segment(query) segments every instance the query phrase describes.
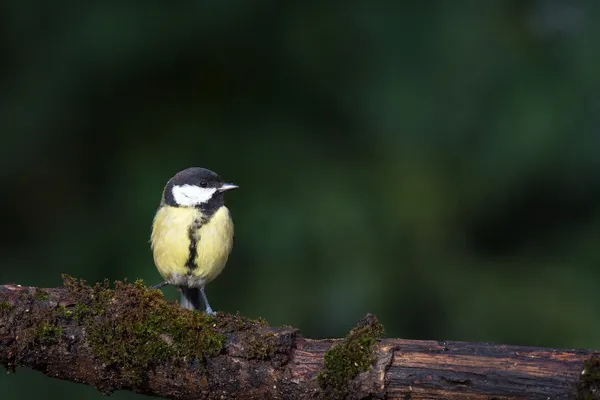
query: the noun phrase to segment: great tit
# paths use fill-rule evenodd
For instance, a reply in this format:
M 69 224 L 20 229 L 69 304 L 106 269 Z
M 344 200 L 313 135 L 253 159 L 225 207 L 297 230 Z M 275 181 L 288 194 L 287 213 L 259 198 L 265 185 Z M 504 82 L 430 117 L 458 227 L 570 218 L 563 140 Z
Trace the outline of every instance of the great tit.
M 200 296 L 204 302 L 205 312 L 211 315 L 215 314 L 209 304 L 204 291 L 205 285 L 216 278 L 223 270 L 233 246 L 234 238 L 234 228 L 230 211 L 224 204 L 224 192 L 239 188 L 233 184 L 224 182 L 219 175 L 207 169 L 195 167 L 183 170 L 170 179 L 164 188 L 161 201 L 153 222 L 151 238 L 151 246 L 156 267 L 166 281 L 154 287 L 159 287 L 169 284 L 178 286 L 181 291 L 180 306 L 187 309 L 201 309 Z

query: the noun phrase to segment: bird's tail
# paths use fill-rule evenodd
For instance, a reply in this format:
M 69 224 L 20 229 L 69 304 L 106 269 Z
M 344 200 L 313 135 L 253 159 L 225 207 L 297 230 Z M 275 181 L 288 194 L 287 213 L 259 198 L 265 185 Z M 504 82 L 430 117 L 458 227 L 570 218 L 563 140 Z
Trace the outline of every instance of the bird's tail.
M 184 286 L 180 286 L 181 293 L 180 306 L 186 309 L 197 310 L 201 310 L 201 296 L 199 288 L 192 288 Z

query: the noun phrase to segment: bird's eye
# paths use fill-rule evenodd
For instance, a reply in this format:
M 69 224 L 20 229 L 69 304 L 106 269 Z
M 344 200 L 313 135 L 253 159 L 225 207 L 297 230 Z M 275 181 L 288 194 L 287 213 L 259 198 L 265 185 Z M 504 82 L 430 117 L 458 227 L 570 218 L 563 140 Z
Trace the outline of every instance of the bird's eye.
M 208 185 L 207 181 L 202 181 L 201 180 L 200 185 L 202 188 L 206 188 Z

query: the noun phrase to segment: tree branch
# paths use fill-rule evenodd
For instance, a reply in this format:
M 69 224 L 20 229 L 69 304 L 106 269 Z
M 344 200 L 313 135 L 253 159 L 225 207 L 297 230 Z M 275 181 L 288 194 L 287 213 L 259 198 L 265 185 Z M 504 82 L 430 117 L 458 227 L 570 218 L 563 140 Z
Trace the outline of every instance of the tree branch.
M 66 276 L 64 288 L 46 289 L 8 285 L 0 286 L 0 362 L 11 372 L 17 367 L 33 368 L 49 376 L 95 386 L 103 393 L 124 390 L 172 399 L 306 399 L 310 398 L 463 399 L 600 399 L 600 359 L 591 351 L 550 349 L 477 343 L 379 339 L 383 329 L 374 316 L 368 315 L 344 339 L 314 340 L 304 338 L 292 327 L 271 328 L 263 321 L 252 321 L 238 315 L 218 314 L 215 318 L 181 309 L 176 303 L 165 302 L 160 291 L 145 288 L 142 283 L 118 283 L 113 287 L 105 283 L 91 287 Z

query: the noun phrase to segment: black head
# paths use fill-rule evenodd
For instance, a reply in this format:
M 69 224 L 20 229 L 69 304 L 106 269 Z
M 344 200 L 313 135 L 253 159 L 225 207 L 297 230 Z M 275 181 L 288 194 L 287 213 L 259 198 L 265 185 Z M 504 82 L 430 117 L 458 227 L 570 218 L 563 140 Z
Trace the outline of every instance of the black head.
M 194 167 L 183 170 L 170 179 L 166 186 L 163 194 L 164 204 L 175 207 L 198 207 L 204 211 L 213 212 L 217 210 L 224 203 L 223 194 L 225 191 L 236 189 L 237 186 L 229 183 L 225 183 L 219 175 L 205 168 Z

